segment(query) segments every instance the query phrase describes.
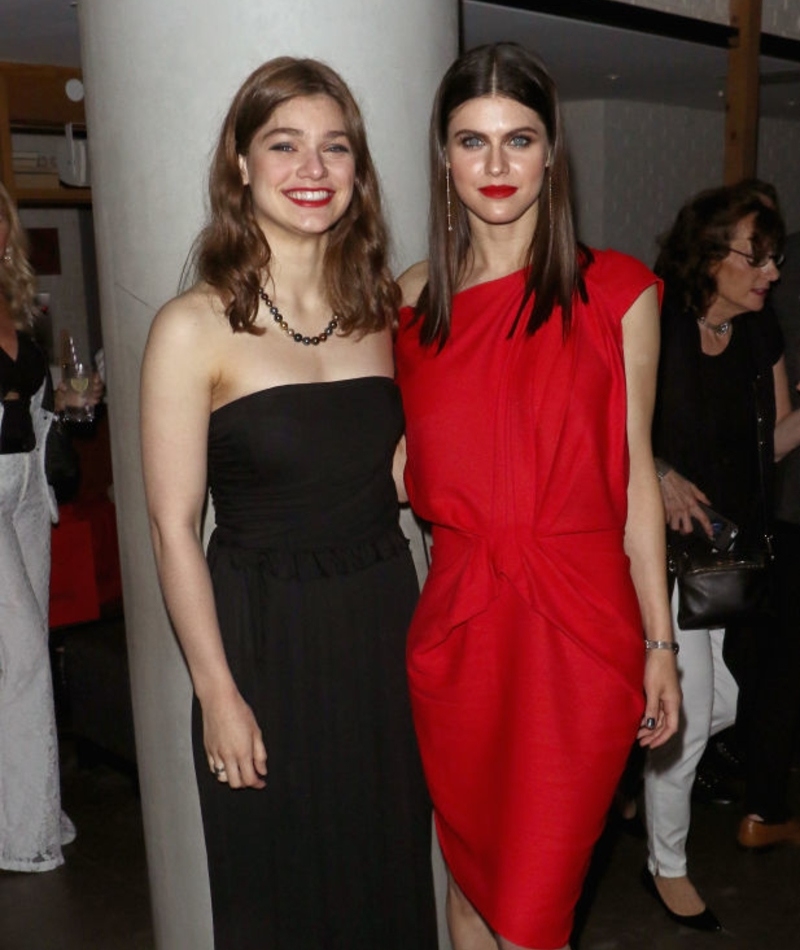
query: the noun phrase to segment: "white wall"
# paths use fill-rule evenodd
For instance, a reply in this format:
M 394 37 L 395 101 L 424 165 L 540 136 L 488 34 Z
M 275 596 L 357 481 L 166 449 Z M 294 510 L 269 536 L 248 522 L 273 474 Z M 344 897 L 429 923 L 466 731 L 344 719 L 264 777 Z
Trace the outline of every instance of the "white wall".
M 204 849 L 190 747 L 189 716 L 190 683 L 162 604 L 151 549 L 140 468 L 138 398 L 140 362 L 149 326 L 158 307 L 175 293 L 185 256 L 204 216 L 205 182 L 210 152 L 231 97 L 248 73 L 263 61 L 279 54 L 322 57 L 342 73 L 364 107 L 373 155 L 382 177 L 395 235 L 398 265 L 407 264 L 423 255 L 426 212 L 425 166 L 427 118 L 435 85 L 456 52 L 457 0 L 406 0 L 401 4 L 372 4 L 359 0 L 229 0 L 223 5 L 207 0 L 81 0 L 79 7 L 105 347 L 109 390 L 113 405 L 111 432 L 138 759 L 156 939 L 159 950 L 206 950 L 211 947 L 210 908 Z
M 565 103 L 564 110 L 576 194 L 580 236 L 591 245 L 615 247 L 652 264 L 657 253 L 655 238 L 667 229 L 684 201 L 699 190 L 720 184 L 723 179 L 724 141 L 724 113 L 664 105 L 610 100 Z M 766 118 L 761 121 L 757 175 L 777 186 L 789 231 L 800 229 L 800 122 Z

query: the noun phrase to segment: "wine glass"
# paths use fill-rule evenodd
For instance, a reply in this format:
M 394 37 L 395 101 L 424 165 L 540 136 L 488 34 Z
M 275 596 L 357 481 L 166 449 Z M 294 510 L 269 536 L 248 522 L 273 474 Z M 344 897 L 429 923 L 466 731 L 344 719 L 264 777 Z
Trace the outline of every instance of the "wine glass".
M 62 380 L 66 386 L 66 390 L 64 414 L 67 419 L 74 422 L 92 422 L 94 418 L 94 405 L 89 402 L 90 390 L 92 378 L 92 371 L 89 365 L 77 359 L 72 359 L 62 366 Z

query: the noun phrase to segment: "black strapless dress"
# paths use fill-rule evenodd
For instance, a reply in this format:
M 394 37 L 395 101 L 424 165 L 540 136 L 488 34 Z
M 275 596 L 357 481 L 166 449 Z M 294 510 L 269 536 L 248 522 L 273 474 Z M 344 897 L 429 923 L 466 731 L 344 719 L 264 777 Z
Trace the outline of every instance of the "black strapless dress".
M 262 728 L 268 753 L 267 788 L 234 791 L 211 776 L 203 747 L 200 710 L 194 701 L 193 739 L 211 882 L 216 950 L 435 950 L 436 932 L 430 857 L 430 809 L 413 732 L 405 670 L 405 638 L 417 596 L 417 582 L 406 540 L 400 530 L 390 462 L 403 425 L 399 391 L 389 378 L 369 377 L 328 383 L 281 386 L 245 396 L 211 413 L 208 443 L 209 477 L 217 524 L 208 552 L 222 637 L 233 676 Z

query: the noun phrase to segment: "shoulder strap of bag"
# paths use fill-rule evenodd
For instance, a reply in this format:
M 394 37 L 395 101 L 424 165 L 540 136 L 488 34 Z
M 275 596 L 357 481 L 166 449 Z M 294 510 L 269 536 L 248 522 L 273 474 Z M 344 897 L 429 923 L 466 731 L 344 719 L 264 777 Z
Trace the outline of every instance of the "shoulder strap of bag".
M 769 561 L 774 560 L 774 540 L 769 528 L 771 522 L 766 499 L 766 477 L 764 469 L 764 455 L 767 444 L 766 415 L 760 394 L 761 374 L 757 366 L 753 386 L 754 398 L 756 414 L 757 456 L 758 464 L 760 505 L 764 535 L 764 545 L 765 553 Z

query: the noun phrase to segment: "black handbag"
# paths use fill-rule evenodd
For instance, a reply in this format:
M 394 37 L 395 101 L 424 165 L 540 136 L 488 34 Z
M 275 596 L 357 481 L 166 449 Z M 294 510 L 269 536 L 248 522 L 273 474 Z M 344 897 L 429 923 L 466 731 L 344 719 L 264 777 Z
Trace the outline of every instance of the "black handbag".
M 670 567 L 676 577 L 678 586 L 678 623 L 681 629 L 686 630 L 726 627 L 731 621 L 749 620 L 768 612 L 771 597 L 769 568 L 770 560 L 768 554 L 742 555 L 732 552 L 687 552 L 670 559 Z
M 760 500 L 765 531 L 762 543 L 762 550 L 749 554 L 734 551 L 724 552 L 712 550 L 710 544 L 701 549 L 690 547 L 678 552 L 669 551 L 668 567 L 678 583 L 678 623 L 681 629 L 688 630 L 726 627 L 730 622 L 748 620 L 769 612 L 771 601 L 771 564 L 774 558 L 772 538 L 768 530 L 770 520 L 768 516 L 762 446 L 766 444 L 764 428 L 766 415 L 761 409 L 756 378 L 755 389 Z

